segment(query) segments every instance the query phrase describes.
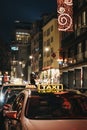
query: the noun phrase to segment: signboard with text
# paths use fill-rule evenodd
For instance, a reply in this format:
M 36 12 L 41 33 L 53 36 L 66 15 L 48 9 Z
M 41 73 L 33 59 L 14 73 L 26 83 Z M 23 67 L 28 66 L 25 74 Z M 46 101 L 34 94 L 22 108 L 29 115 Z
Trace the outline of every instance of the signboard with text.
M 63 84 L 40 84 L 36 87 L 38 88 L 38 92 L 43 93 L 55 92 L 59 92 L 63 91 Z

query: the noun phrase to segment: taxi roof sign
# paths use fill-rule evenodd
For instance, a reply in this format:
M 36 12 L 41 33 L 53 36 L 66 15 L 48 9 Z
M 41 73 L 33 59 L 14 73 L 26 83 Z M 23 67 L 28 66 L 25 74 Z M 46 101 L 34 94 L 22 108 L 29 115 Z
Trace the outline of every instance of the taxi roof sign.
M 63 84 L 40 84 L 36 87 L 38 88 L 38 92 L 42 93 L 46 93 L 47 91 L 47 93 L 52 92 L 59 92 L 63 91 Z

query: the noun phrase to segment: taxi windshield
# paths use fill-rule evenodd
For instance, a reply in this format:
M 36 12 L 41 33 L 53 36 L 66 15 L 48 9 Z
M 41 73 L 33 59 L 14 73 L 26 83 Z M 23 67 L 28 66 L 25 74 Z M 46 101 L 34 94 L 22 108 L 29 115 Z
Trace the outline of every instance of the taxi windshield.
M 72 119 L 72 118 L 74 119 L 79 118 L 84 119 L 82 118 L 87 118 L 87 97 L 78 95 L 69 96 L 71 95 L 66 96 L 52 95 L 45 95 L 45 94 L 41 96 L 30 96 L 32 97 L 28 99 L 26 114 L 27 118 L 34 119 L 52 119 L 67 118 Z
M 7 89 L 12 88 L 25 88 L 25 85 L 6 85 L 8 86 L 4 86 L 0 89 L 2 89 L 2 93 L 5 93 Z

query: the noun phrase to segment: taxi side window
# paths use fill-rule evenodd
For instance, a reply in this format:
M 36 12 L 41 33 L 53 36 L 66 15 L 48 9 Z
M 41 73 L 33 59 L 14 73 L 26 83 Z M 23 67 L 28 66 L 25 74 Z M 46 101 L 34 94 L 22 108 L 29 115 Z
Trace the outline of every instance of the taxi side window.
M 24 95 L 22 93 L 21 95 L 17 97 L 13 104 L 12 109 L 18 112 L 22 109 L 24 101 Z

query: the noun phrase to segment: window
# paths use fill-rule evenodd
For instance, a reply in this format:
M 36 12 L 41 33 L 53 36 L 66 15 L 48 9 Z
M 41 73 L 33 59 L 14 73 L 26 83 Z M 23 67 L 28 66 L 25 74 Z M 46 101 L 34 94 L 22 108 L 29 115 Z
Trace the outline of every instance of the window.
M 47 57 L 51 56 L 50 55 L 50 51 L 47 52 Z
M 77 49 L 77 53 L 81 53 L 82 51 L 82 43 L 79 43 Z
M 85 49 L 87 52 L 87 39 L 85 42 Z
M 46 36 L 46 31 L 44 31 L 44 36 Z
M 83 4 L 83 0 L 79 0 L 78 3 L 78 5 L 80 8 Z
M 47 46 L 51 45 L 50 44 L 50 39 L 48 39 L 47 42 Z
M 50 60 L 47 61 L 47 66 L 50 66 Z
M 45 40 L 44 42 L 44 46 L 47 46 L 47 44 Z
M 78 118 L 78 117 L 82 119 L 83 118 L 85 117 L 86 119 L 87 113 L 87 97 L 83 96 L 82 96 L 71 94 L 71 97 L 69 94 L 66 96 L 56 96 L 51 94 L 50 96 L 50 93 L 48 97 L 48 95 L 39 96 L 35 97 L 30 97 L 32 98 L 28 99 L 28 108 L 26 114 L 27 118 L 36 119 L 50 119 L 50 120 L 54 119 L 67 118 L 71 119 L 74 118 L 72 119 Z
M 85 10 L 82 14 L 82 25 L 86 25 L 87 23 L 87 12 Z
M 74 48 L 72 47 L 70 48 L 69 49 L 69 58 L 73 58 L 74 56 Z
M 53 24 L 51 27 L 51 33 L 53 30 Z
M 47 29 L 47 36 L 50 35 L 50 29 L 51 28 Z
M 22 110 L 22 109 L 24 101 L 24 95 L 22 94 L 16 98 L 13 104 L 12 109 L 15 111 L 17 111 L 17 115 L 19 118 Z
M 81 14 L 78 18 L 78 26 L 80 29 L 81 25 Z
M 51 44 L 53 41 L 53 37 L 51 37 Z

